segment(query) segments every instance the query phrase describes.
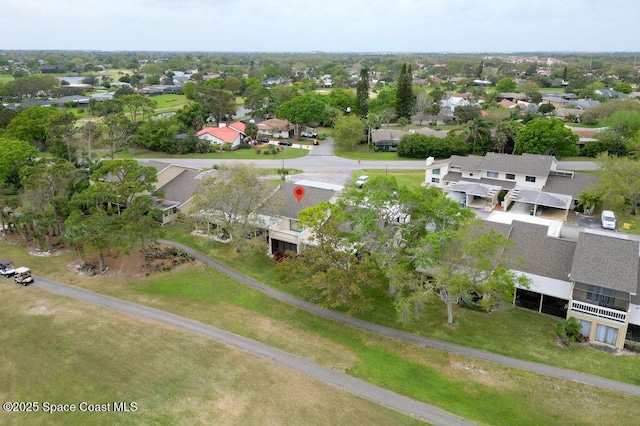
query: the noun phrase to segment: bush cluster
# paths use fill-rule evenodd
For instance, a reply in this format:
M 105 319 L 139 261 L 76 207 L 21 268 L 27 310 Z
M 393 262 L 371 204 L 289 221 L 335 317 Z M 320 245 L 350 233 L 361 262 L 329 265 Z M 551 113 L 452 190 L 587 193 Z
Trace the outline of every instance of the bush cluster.
M 456 135 L 449 135 L 444 138 L 438 138 L 434 136 L 430 136 L 416 133 L 403 136 L 399 143 L 397 152 L 400 157 L 413 158 L 419 158 L 423 159 L 428 157 L 443 158 L 449 157 L 452 155 L 464 155 L 468 153 L 468 147 L 465 141 L 460 137 Z

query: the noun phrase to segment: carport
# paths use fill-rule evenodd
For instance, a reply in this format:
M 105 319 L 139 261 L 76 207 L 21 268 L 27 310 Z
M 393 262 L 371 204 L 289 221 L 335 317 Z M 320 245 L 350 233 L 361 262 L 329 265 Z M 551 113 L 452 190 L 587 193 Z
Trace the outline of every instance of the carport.
M 498 195 L 501 189 L 500 186 L 464 181 L 459 181 L 448 185 L 446 189 L 449 193 L 451 198 L 456 199 L 462 199 L 463 202 L 467 207 L 478 208 L 492 209 L 497 202 Z
M 542 217 L 553 220 L 557 220 L 566 221 L 570 209 L 573 201 L 572 197 L 568 195 L 544 192 L 532 189 L 518 188 L 513 188 L 506 197 L 516 203 L 512 210 L 518 211 L 524 204 L 529 209 L 529 214 Z

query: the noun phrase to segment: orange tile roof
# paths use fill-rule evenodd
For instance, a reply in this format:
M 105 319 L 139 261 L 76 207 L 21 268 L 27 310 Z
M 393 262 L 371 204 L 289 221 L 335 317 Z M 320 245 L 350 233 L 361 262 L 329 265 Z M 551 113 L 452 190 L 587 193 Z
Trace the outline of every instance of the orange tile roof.
M 227 126 L 240 131 L 238 132 L 244 133 L 246 128 L 244 123 L 240 121 L 238 121 L 236 122 L 231 123 Z
M 499 105 L 508 108 L 516 105 L 516 103 L 505 99 L 497 103 Z
M 201 136 L 204 134 L 209 134 L 221 140 L 226 143 L 231 143 L 237 138 L 240 133 L 238 130 L 226 126 L 224 127 L 206 127 L 201 130 L 197 132 L 197 136 Z

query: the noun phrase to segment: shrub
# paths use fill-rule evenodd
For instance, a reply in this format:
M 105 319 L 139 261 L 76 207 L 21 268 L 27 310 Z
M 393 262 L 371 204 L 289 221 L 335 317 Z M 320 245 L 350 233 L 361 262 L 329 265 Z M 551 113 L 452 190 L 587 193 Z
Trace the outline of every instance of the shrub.
M 454 134 L 447 135 L 445 138 L 439 138 L 416 133 L 403 136 L 398 145 L 398 154 L 400 157 L 415 158 L 426 158 L 430 156 L 437 158 L 446 158 L 452 155 L 465 155 L 468 151 L 468 147 L 462 138 Z
M 579 321 L 574 317 L 569 317 L 568 319 L 561 321 L 554 326 L 554 330 L 558 336 L 566 345 L 570 345 L 571 342 L 577 342 L 582 340 L 582 327 Z
M 599 153 L 607 152 L 611 155 L 620 156 L 627 156 L 627 148 L 622 144 L 616 144 L 612 142 L 604 141 L 593 141 L 585 144 L 581 151 L 581 155 L 583 156 L 595 158 Z

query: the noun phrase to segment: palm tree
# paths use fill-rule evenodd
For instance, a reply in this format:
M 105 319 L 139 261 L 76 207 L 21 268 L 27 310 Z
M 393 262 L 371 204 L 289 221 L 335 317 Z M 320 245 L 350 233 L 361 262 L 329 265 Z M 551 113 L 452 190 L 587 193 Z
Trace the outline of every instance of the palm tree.
M 493 150 L 503 154 L 508 147 L 509 153 L 512 153 L 515 142 L 515 138 L 519 130 L 523 126 L 519 123 L 514 121 L 502 121 L 496 128 L 495 136 L 493 140 Z
M 488 123 L 484 118 L 480 117 L 475 117 L 470 123 L 468 128 L 469 132 L 467 142 L 472 144 L 472 153 L 476 153 L 483 150 L 482 148 L 486 142 L 490 141 L 491 137 L 491 129 Z

